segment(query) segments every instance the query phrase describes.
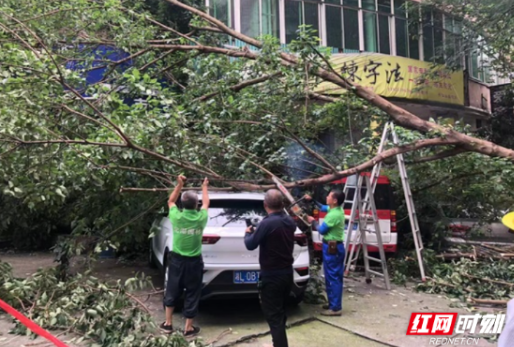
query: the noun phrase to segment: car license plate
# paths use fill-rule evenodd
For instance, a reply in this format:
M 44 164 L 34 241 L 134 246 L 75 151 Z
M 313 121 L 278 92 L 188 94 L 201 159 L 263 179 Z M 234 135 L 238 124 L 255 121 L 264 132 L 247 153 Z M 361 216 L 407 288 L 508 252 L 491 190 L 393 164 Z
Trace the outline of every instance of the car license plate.
M 259 272 L 257 271 L 234 271 L 233 276 L 233 280 L 235 284 L 253 284 L 258 283 L 259 276 Z

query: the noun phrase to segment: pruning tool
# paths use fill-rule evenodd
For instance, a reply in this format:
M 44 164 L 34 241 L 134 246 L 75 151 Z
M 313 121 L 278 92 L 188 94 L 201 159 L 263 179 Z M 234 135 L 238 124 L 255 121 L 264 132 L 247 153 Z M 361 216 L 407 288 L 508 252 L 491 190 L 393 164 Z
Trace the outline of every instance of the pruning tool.
M 298 200 L 295 200 L 294 198 L 282 183 L 276 176 L 271 176 L 272 181 L 274 182 L 277 187 L 288 201 L 290 202 L 290 209 L 306 226 L 310 226 L 311 225 L 308 221 L 307 216 L 304 212 L 298 205 L 300 201 L 304 200 L 304 197 Z

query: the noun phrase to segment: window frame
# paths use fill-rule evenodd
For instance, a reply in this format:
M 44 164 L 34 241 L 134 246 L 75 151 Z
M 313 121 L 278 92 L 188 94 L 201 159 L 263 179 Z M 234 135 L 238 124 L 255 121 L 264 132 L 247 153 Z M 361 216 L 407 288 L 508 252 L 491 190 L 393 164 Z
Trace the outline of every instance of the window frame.
M 267 1 L 265 0 L 252 0 L 258 2 L 258 33 L 257 37 L 264 35 L 271 35 L 263 32 L 264 24 L 263 10 L 264 6 L 263 5 L 263 1 Z M 238 11 L 237 9 L 239 23 L 238 27 L 239 27 L 238 31 L 246 35 L 242 29 L 243 27 L 241 21 L 244 5 L 243 7 L 242 0 L 236 0 L 238 3 Z M 277 18 L 277 37 L 279 40 L 281 36 L 280 13 L 280 0 L 276 0 Z M 270 1 L 274 0 L 267 0 Z M 274 36 L 276 35 L 271 34 Z
M 281 43 L 288 44 L 287 39 L 287 29 L 285 11 L 285 2 L 296 2 L 302 4 L 301 9 L 301 25 L 305 25 L 305 3 L 316 4 L 317 6 L 318 37 L 323 44 L 324 40 L 323 35 L 325 24 L 324 17 L 322 14 L 324 8 L 323 4 L 321 0 L 279 0 L 279 6 L 283 8 L 282 13 L 283 11 L 283 17 L 281 15 L 281 21 L 283 19 L 284 34 L 283 41 L 281 35 Z M 281 12 L 280 8 L 278 12 Z M 283 25 L 278 25 L 281 27 Z
M 231 28 L 233 28 L 239 31 L 235 25 L 236 21 L 236 13 L 240 11 L 235 11 L 236 8 L 241 8 L 238 6 L 239 0 L 226 0 L 227 4 L 228 4 L 227 19 L 227 23 L 224 23 L 227 25 Z M 206 3 L 207 13 L 217 19 L 211 12 L 211 11 L 215 10 L 214 9 L 211 5 L 215 0 L 206 0 Z

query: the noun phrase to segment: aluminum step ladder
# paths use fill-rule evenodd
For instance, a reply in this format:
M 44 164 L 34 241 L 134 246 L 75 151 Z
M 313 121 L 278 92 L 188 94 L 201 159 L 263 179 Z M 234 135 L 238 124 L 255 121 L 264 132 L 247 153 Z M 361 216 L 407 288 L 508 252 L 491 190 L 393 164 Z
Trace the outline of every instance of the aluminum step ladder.
M 357 212 L 359 208 L 357 201 L 357 192 L 362 190 L 362 187 L 358 190 L 358 183 L 360 175 L 356 174 L 357 175 L 348 176 L 343 191 L 345 196 L 345 200 L 343 206 L 343 210 L 350 210 L 350 216 L 346 223 L 345 248 L 346 252 L 344 262 L 344 275 L 347 276 L 350 271 L 354 270 L 354 265 L 358 260 L 360 253 L 360 245 L 361 241 L 360 237 L 360 233 L 356 233 L 356 240 L 353 240 L 354 234 L 354 226 L 359 226 L 356 222 L 357 216 Z
M 398 154 L 397 156 L 398 167 L 403 188 L 406 203 L 410 222 L 411 229 L 413 236 L 417 258 L 420 270 L 421 279 L 424 283 L 426 279 L 423 257 L 422 253 L 424 249 L 419 225 L 414 203 L 406 168 L 403 154 Z M 391 132 L 394 145 L 399 145 L 399 140 L 392 122 L 386 123 L 386 130 L 387 128 L 388 124 Z
M 345 241 L 345 248 L 347 252 L 345 256 L 344 266 L 345 270 L 344 274 L 347 276 L 349 272 L 354 270 L 357 261 L 360 255 L 360 234 L 357 234 L 357 240 L 352 242 L 353 232 L 353 227 L 355 223 L 356 217 L 357 206 L 354 193 L 355 192 L 359 175 L 356 174 L 348 177 L 344 188 L 345 198 L 346 200 L 343 206 L 345 210 L 351 210 L 350 217 L 348 221 L 347 233 Z M 370 176 L 370 183 L 372 195 L 374 194 L 376 186 L 381 171 L 382 161 L 374 165 L 374 166 Z M 384 129 L 378 151 L 380 154 L 384 149 L 387 140 L 388 132 Z M 350 243 L 352 246 L 352 250 L 348 251 Z M 368 190 L 364 199 L 368 199 Z
M 350 222 L 354 221 L 358 210 L 357 234 L 355 242 L 351 242 L 353 231 L 353 224 L 349 224 L 345 244 L 352 244 L 351 249 L 347 252 L 349 254 L 344 264 L 349 267 L 345 271 L 346 275 L 348 270 L 358 259 L 361 247 L 362 248 L 364 261 L 366 282 L 371 283 L 374 276 L 383 278 L 386 290 L 391 290 L 390 282 L 382 239 L 382 235 L 373 194 L 368 193 L 372 191 L 371 178 L 367 176 L 359 176 L 355 187 L 351 183 L 344 188 L 347 191 L 354 187 L 355 192 L 351 201 L 353 202 Z M 380 258 L 371 257 L 368 252 L 368 246 L 378 247 Z M 380 264 L 382 272 L 374 270 L 370 267 L 370 262 L 374 262 Z M 367 236 L 368 233 L 376 235 L 376 243 L 368 243 Z M 368 229 L 368 224 L 370 219 L 372 219 L 374 229 Z
M 419 226 L 409 181 L 408 178 L 403 154 L 397 154 L 397 159 L 399 171 L 405 198 L 415 246 L 422 281 L 426 281 L 422 252 L 424 248 L 423 245 Z M 345 276 L 354 269 L 354 265 L 357 261 L 360 255 L 360 250 L 361 238 L 359 233 L 354 241 L 352 241 L 353 227 L 356 217 L 355 204 L 353 192 L 355 183 L 352 183 L 357 179 L 355 175 L 351 184 L 349 176 L 347 180 L 348 189 L 346 185 L 344 191 L 350 199 L 345 202 L 345 209 L 351 209 L 351 211 L 345 244 L 347 251 L 350 244 L 353 250 L 348 251 L 345 260 Z M 395 145 L 399 145 L 399 140 L 394 128 L 394 124 L 391 122 L 386 123 L 378 150 L 378 154 L 383 152 L 387 143 L 389 135 L 392 135 L 392 141 Z M 370 190 L 374 194 L 375 189 L 381 170 L 382 162 L 375 165 L 370 176 L 370 189 L 366 191 L 366 201 Z M 351 208 L 348 208 L 347 204 L 351 204 Z

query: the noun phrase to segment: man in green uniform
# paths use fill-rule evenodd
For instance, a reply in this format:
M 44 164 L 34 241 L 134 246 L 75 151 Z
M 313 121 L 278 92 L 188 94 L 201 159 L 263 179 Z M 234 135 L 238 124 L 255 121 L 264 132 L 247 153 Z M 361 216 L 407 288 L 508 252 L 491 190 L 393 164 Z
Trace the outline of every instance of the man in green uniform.
M 312 216 L 307 217 L 312 224 L 313 229 L 318 231 L 323 237 L 323 246 L 322 250 L 323 258 L 323 265 L 326 284 L 327 297 L 329 303 L 321 314 L 327 316 L 340 316 L 342 312 L 343 279 L 344 267 L 345 249 L 343 241 L 344 237 L 345 219 L 344 210 L 341 208 L 345 197 L 344 193 L 338 190 L 333 190 L 328 195 L 326 199 L 326 205 L 314 202 L 319 206 L 322 212 L 328 212 L 320 226 Z M 306 200 L 312 199 L 309 195 L 305 195 Z
M 202 207 L 198 212 L 198 195 L 192 191 L 187 191 L 182 194 L 181 201 L 183 208 L 181 212 L 175 204 L 187 177 L 179 176 L 177 184 L 168 201 L 169 211 L 169 216 L 173 229 L 173 248 L 168 257 L 169 266 L 168 277 L 164 302 L 166 309 L 166 321 L 160 326 L 163 331 L 169 333 L 173 332 L 172 317 L 175 305 L 185 291 L 183 315 L 186 319 L 184 336 L 193 336 L 199 333 L 200 328 L 193 326 L 193 319 L 197 316 L 202 287 L 203 271 L 204 265 L 202 257 L 202 240 L 203 232 L 208 220 L 208 208 L 210 203 L 208 193 L 208 179 L 206 178 L 202 185 Z

